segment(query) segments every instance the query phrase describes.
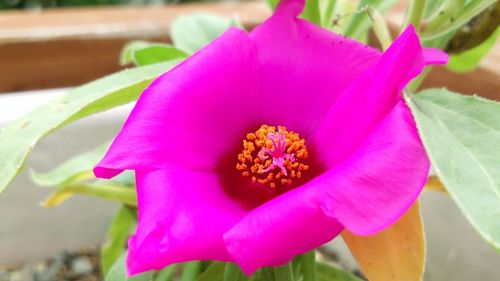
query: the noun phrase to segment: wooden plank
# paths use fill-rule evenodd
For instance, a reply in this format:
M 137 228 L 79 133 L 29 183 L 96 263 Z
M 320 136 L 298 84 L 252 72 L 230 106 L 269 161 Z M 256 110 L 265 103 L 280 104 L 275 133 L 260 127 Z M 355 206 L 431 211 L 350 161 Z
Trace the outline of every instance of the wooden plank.
M 174 4 L 163 6 L 125 6 L 82 8 L 66 8 L 50 9 L 39 11 L 9 11 L 0 13 L 0 42 L 18 42 L 83 38 L 85 39 L 100 38 L 106 39 L 120 37 L 161 37 L 168 34 L 172 21 L 180 15 L 198 12 L 206 12 L 228 17 L 238 16 L 246 25 L 255 25 L 261 22 L 270 15 L 271 11 L 264 2 L 217 2 L 213 3 Z
M 25 90 L 79 85 L 120 69 L 118 62 L 119 53 L 123 45 L 128 41 L 140 39 L 163 42 L 167 42 L 169 29 L 174 19 L 180 15 L 201 11 L 211 12 L 224 16 L 238 16 L 247 28 L 251 28 L 264 20 L 272 13 L 264 1 L 203 3 L 145 7 L 108 7 L 68 9 L 52 9 L 34 12 L 26 11 L 12 11 L 0 13 L 0 93 Z M 460 74 L 450 72 L 443 68 L 436 68 L 424 83 L 424 87 L 446 87 L 452 90 L 468 94 L 474 93 L 490 98 L 500 100 L 500 43 L 494 49 L 482 63 L 479 69 L 470 73 Z M 386 16 L 391 26 L 399 26 L 403 19 L 405 5 L 400 3 L 395 6 Z
M 203 11 L 229 17 L 238 16 L 246 27 L 251 28 L 269 16 L 271 12 L 264 2 L 247 2 L 237 3 L 226 2 L 222 3 L 203 3 L 148 7 L 107 7 L 71 9 L 52 9 L 34 12 L 18 11 L 0 12 L 0 92 L 8 92 L 79 85 L 119 70 L 118 60 L 121 49 L 127 42 L 138 39 L 161 42 L 169 42 L 168 33 L 173 20 L 178 16 Z

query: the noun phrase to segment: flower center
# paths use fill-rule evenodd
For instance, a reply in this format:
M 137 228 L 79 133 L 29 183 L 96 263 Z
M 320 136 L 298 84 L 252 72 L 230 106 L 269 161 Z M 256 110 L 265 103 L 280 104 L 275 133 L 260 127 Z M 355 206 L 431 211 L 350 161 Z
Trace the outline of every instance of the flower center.
M 243 148 L 242 152 L 238 154 L 238 162 L 235 167 L 245 177 L 251 177 L 252 182 L 266 185 L 272 188 L 292 184 L 293 179 L 301 178 L 303 172 L 308 170 L 309 166 L 304 162 L 308 157 L 308 153 L 304 138 L 300 138 L 299 134 L 292 131 L 287 131 L 285 127 L 281 126 L 274 126 L 262 125 L 256 132 L 247 134 L 243 142 Z

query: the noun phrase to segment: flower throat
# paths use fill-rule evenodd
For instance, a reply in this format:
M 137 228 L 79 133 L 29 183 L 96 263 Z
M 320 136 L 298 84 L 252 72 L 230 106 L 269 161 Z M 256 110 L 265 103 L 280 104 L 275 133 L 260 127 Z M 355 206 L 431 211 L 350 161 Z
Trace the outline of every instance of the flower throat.
M 243 148 L 242 152 L 238 154 L 238 162 L 235 167 L 245 177 L 250 177 L 253 183 L 259 183 L 274 188 L 281 186 L 291 185 L 294 179 L 298 179 L 302 177 L 302 173 L 310 169 L 306 162 L 308 154 L 304 139 L 300 138 L 299 134 L 292 131 L 287 131 L 285 127 L 281 126 L 274 126 L 262 125 L 256 132 L 247 134 L 246 138 L 243 141 Z

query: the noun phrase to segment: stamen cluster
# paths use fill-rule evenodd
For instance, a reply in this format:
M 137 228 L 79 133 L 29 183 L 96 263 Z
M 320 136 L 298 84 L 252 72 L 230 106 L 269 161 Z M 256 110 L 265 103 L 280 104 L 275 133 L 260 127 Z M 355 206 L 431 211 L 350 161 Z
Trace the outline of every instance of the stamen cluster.
M 275 126 L 263 125 L 254 133 L 249 133 L 243 141 L 243 148 L 242 152 L 238 154 L 238 162 L 235 168 L 240 171 L 243 177 L 251 177 L 252 182 L 266 185 L 272 188 L 276 188 L 278 186 L 291 185 L 293 180 L 297 178 L 301 178 L 303 172 L 308 170 L 309 166 L 304 162 L 308 157 L 308 153 L 304 138 L 300 138 L 299 134 L 292 131 L 287 131 L 284 126 Z

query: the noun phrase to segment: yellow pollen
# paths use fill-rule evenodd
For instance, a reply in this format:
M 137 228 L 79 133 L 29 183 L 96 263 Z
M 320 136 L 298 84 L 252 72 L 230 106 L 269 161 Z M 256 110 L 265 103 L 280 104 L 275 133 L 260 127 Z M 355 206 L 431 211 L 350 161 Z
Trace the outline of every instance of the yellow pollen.
M 243 150 L 237 155 L 238 161 L 236 164 L 236 169 L 241 172 L 242 176 L 250 178 L 253 183 L 259 183 L 274 188 L 280 186 L 291 185 L 294 179 L 301 178 L 303 173 L 309 169 L 309 165 L 305 164 L 309 154 L 304 139 L 300 138 L 299 134 L 292 131 L 287 131 L 284 126 L 276 126 L 262 125 L 256 132 L 247 134 L 243 142 Z

